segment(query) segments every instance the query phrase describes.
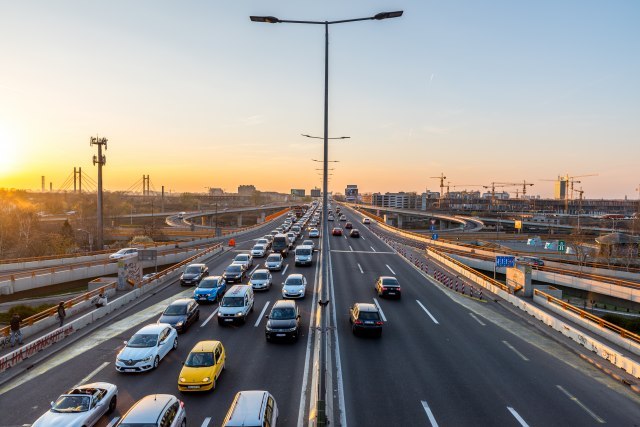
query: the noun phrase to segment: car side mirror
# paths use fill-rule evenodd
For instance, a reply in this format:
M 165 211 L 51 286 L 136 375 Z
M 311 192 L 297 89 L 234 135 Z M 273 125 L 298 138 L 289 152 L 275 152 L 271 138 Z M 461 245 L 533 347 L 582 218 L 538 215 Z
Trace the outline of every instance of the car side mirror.
M 128 341 L 123 341 L 123 344 L 126 346 L 128 343 Z
M 52 409 L 55 403 L 54 401 L 51 401 L 50 404 L 51 408 L 52 406 Z
M 181 361 L 181 364 L 184 365 L 185 363 L 185 361 Z

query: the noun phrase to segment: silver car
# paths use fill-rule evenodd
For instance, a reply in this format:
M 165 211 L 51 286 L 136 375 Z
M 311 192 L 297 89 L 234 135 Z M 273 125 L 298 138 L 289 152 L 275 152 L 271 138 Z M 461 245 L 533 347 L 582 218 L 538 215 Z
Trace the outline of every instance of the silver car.
M 286 299 L 289 298 L 304 298 L 306 291 L 306 286 L 307 282 L 305 277 L 301 274 L 291 274 L 288 276 L 283 284 L 282 293 L 282 297 Z
M 260 257 L 264 257 L 266 253 L 266 246 L 261 244 L 255 244 L 251 250 L 251 256 L 254 257 L 258 258 Z
M 251 285 L 254 290 L 269 290 L 272 284 L 272 276 L 268 269 L 257 269 L 252 275 L 249 281 L 249 285 Z
M 283 259 L 282 254 L 278 253 L 276 254 L 270 254 L 267 258 L 264 265 L 269 270 L 281 270 L 283 267 Z
M 186 427 L 186 411 L 184 407 L 184 403 L 174 396 L 167 394 L 156 394 L 146 396 L 138 401 L 133 405 L 116 425 L 116 427 L 136 427 L 140 426 L 175 427 Z
M 233 261 L 232 264 L 240 264 L 244 266 L 246 270 L 253 266 L 253 258 L 250 254 L 243 253 L 236 255 L 236 256 Z
M 33 425 L 37 427 L 50 426 L 62 426 L 69 427 L 92 426 L 98 422 L 103 415 L 113 412 L 116 408 L 117 402 L 118 389 L 116 385 L 104 382 L 97 382 L 73 388 L 66 393 L 60 396 L 55 402 L 51 402 L 51 409 L 41 416 Z

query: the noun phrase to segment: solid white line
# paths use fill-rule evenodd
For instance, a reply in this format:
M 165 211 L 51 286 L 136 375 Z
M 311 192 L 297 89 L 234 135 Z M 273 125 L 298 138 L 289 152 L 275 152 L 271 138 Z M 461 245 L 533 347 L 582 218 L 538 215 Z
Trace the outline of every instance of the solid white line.
M 385 264 L 387 268 L 391 271 L 391 273 L 395 275 L 396 274 L 391 268 L 388 264 Z
M 351 251 L 343 250 L 338 250 L 334 249 L 329 252 L 342 253 L 352 253 L 373 254 L 388 254 L 392 255 L 397 253 L 395 252 L 390 252 L 362 251 L 355 250 Z
M 270 301 L 267 301 L 259 316 L 255 324 L 254 323 L 254 327 L 258 327 L 270 303 Z
M 485 326 L 487 325 L 483 322 L 477 317 L 472 313 L 469 313 L 470 316 L 477 321 L 480 325 Z
M 422 303 L 418 300 L 415 301 L 418 303 L 418 304 L 432 320 L 435 324 L 439 324 L 439 323 L 435 318 Z
M 288 264 L 286 264 L 284 269 L 282 270 L 281 275 L 284 275 L 288 267 Z
M 256 265 L 253 269 L 249 274 L 250 275 L 252 275 L 259 267 L 259 265 Z
M 587 407 L 578 399 L 574 396 L 572 395 L 560 385 L 556 385 L 556 387 L 564 393 L 569 399 L 573 401 L 577 404 L 599 423 L 605 423 L 606 421 L 598 416 Z
M 514 417 L 519 422 L 522 427 L 530 427 L 518 413 L 516 410 L 511 407 L 507 407 L 507 408 Z
M 110 362 L 104 362 L 97 368 L 86 376 L 77 384 L 72 388 L 75 388 L 86 383 L 101 370 L 105 368 L 106 366 L 110 364 Z
M 361 235 L 361 238 L 364 240 L 366 240 L 364 236 Z
M 377 307 L 380 313 L 381 317 L 384 322 L 388 321 L 387 320 L 382 309 L 379 304 L 378 300 L 375 298 L 373 298 L 374 303 Z
M 201 427 L 207 427 L 209 424 L 211 420 L 211 417 L 206 417 L 203 421 L 201 425 Z
M 363 270 L 360 264 L 359 263 L 357 264 L 359 269 L 362 275 L 363 274 L 364 274 Z
M 107 427 L 112 427 L 117 423 L 120 418 L 121 417 L 116 417 L 114 418 L 108 423 Z
M 204 327 L 215 315 L 218 312 L 219 308 L 219 307 L 215 309 L 211 314 L 200 326 L 200 327 Z
M 504 340 L 502 342 L 510 349 L 515 353 L 521 358 L 525 361 L 529 361 L 529 359 L 520 352 L 508 342 Z
M 353 248 L 349 245 L 350 251 L 353 252 Z
M 372 246 L 369 247 L 373 250 L 372 251 L 376 252 L 376 249 Z
M 438 424 L 427 402 L 423 400 L 421 402 L 424 409 L 430 422 L 432 427 L 438 427 Z

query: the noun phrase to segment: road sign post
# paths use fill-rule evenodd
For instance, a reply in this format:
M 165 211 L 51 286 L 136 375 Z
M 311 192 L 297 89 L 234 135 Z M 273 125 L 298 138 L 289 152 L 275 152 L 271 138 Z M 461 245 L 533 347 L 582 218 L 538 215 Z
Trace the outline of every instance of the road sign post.
M 497 267 L 514 267 L 515 265 L 515 257 L 513 256 L 497 256 L 495 257 L 494 268 L 494 281 L 496 278 L 496 273 Z
M 557 248 L 558 252 L 565 252 L 566 248 L 566 242 L 562 240 L 559 240 L 558 243 Z

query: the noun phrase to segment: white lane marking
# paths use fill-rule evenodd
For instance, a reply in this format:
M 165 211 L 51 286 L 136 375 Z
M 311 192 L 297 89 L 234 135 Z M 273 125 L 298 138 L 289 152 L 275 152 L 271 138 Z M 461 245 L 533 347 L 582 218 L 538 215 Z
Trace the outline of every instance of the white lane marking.
M 259 268 L 259 265 L 255 266 L 251 272 L 248 274 L 251 275 Z
M 101 370 L 105 368 L 106 366 L 110 364 L 110 362 L 103 362 L 100 366 L 90 373 L 85 377 L 77 384 L 72 387 L 75 388 L 79 386 L 88 382 L 92 378 Z
M 209 424 L 211 420 L 211 417 L 206 417 L 203 421 L 201 425 L 201 427 L 207 427 Z
M 388 321 L 387 320 L 382 309 L 379 304 L 378 300 L 375 298 L 373 298 L 374 303 L 378 309 L 380 313 L 381 317 L 384 322 Z
M 391 273 L 395 275 L 396 274 L 391 267 L 387 264 L 385 264 L 387 268 L 391 271 Z
M 364 240 L 366 240 L 364 236 L 361 235 L 361 238 Z
M 359 269 L 362 275 L 363 274 L 364 274 L 363 270 L 360 264 L 359 263 L 357 264 Z
M 349 253 L 354 252 L 352 253 L 369 254 L 388 254 L 393 255 L 397 253 L 395 252 L 389 252 L 363 251 L 353 250 L 355 251 L 339 250 L 335 250 L 335 249 L 330 251 L 330 252 L 343 253 Z
M 418 300 L 415 300 L 422 309 L 432 320 L 435 324 L 439 324 L 439 323 L 435 318 L 423 304 Z
M 470 311 L 469 315 L 477 321 L 480 325 L 485 326 L 487 325 L 483 322 L 477 317 L 472 313 Z
M 219 309 L 219 307 L 215 309 L 211 314 L 200 326 L 201 327 L 203 327 L 215 316 Z
M 372 251 L 376 252 L 376 249 L 372 246 L 369 247 L 373 250 Z
M 529 361 L 529 359 L 520 352 L 508 342 L 506 340 L 502 340 L 503 344 L 504 344 L 521 358 L 525 361 Z
M 260 313 L 256 322 L 254 325 L 254 327 L 258 327 L 270 303 L 270 301 L 267 301 L 264 306 L 264 307 Z
M 351 245 L 349 245 L 349 248 L 352 253 L 353 251 L 353 247 L 352 249 Z
M 423 400 L 421 402 L 424 409 L 430 422 L 432 427 L 438 427 L 438 424 L 427 402 Z
M 556 385 L 556 387 L 566 395 L 569 399 L 573 401 L 577 404 L 593 418 L 599 423 L 606 423 L 606 421 L 598 416 L 592 411 L 587 407 L 578 399 L 566 390 L 561 386 L 560 385 Z
M 507 408 L 514 417 L 519 422 L 522 427 L 530 427 L 518 413 L 516 410 L 511 407 L 507 407 Z
M 114 417 L 109 423 L 107 426 L 108 427 L 112 427 L 117 423 L 120 418 L 121 417 Z
M 347 236 L 345 232 L 343 235 L 343 236 L 346 240 L 347 238 Z
M 288 264 L 286 264 L 284 269 L 282 270 L 281 275 L 284 275 L 285 274 L 288 267 Z

